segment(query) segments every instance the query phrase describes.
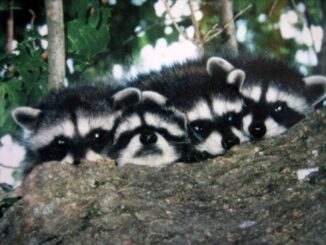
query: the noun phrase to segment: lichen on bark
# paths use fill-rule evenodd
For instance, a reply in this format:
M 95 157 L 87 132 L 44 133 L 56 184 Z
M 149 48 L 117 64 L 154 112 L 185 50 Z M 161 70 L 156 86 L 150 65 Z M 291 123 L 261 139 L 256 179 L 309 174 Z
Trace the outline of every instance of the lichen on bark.
M 78 168 L 53 162 L 38 167 L 31 173 L 22 186 L 15 194 L 23 197 L 5 213 L 0 222 L 0 244 L 323 244 L 326 239 L 326 214 L 325 210 L 326 196 L 326 126 L 326 112 L 322 109 L 305 119 L 282 136 L 254 143 L 247 143 L 233 148 L 225 156 L 194 164 L 177 163 L 160 169 L 137 166 L 128 166 L 116 168 L 113 161 L 91 162 L 83 162 Z M 319 166 L 319 171 L 312 173 L 303 180 L 298 180 L 297 170 Z

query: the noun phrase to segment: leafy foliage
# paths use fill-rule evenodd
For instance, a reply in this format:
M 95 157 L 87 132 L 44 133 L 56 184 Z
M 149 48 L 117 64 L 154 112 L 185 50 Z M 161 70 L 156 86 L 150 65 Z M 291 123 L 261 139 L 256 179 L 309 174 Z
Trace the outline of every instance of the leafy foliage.
M 43 37 L 34 29 L 28 30 L 24 29 L 23 36 L 19 41 L 15 54 L 3 54 L 0 58 L 0 67 L 2 75 L 0 73 L 0 135 L 7 133 L 14 133 L 17 128 L 11 117 L 10 112 L 13 108 L 22 105 L 34 103 L 47 92 L 47 83 L 48 69 L 46 59 L 46 53 L 40 45 L 40 41 Z M 109 30 L 108 21 L 110 14 L 110 9 L 106 6 L 102 5 L 99 1 L 76 1 L 69 1 L 70 4 L 74 4 L 75 8 L 70 8 L 67 5 L 67 10 L 72 11 L 66 15 L 71 17 L 66 23 L 66 42 L 67 58 L 73 58 L 75 71 L 80 72 L 95 61 L 98 55 L 107 50 L 109 39 Z
M 5 198 L 1 200 L 0 201 L 0 218 L 2 218 L 5 212 L 18 201 L 23 197 L 12 197 L 10 198 Z
M 12 133 L 15 131 L 16 127 L 11 117 L 10 112 L 13 108 L 20 105 L 33 103 L 45 93 L 47 89 L 47 64 L 43 58 L 41 50 L 35 48 L 33 44 L 36 39 L 31 36 L 29 32 L 25 41 L 19 44 L 17 49 L 18 55 L 6 55 L 0 60 L 2 72 L 5 72 L 4 76 L 0 76 L 0 116 L 0 135 L 6 133 Z
M 67 54 L 68 58 L 72 58 L 74 62 L 74 66 L 76 73 L 81 72 L 88 66 L 92 64 L 97 57 L 99 55 L 107 50 L 109 41 L 109 25 L 108 21 L 110 16 L 110 10 L 107 6 L 103 6 L 97 1 L 76 1 L 69 1 L 74 4 L 73 15 L 77 17 L 69 21 L 66 24 L 67 34 L 66 32 L 67 42 Z

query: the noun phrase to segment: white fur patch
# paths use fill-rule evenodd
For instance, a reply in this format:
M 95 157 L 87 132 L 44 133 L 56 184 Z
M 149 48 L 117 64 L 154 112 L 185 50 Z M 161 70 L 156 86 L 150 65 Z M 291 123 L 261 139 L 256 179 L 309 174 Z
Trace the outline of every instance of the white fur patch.
M 81 136 L 85 136 L 87 134 L 91 131 L 90 124 L 90 118 L 89 118 L 81 117 L 83 118 L 78 118 L 77 121 L 77 125 L 78 131 Z
M 190 122 L 192 121 L 204 119 L 212 119 L 212 114 L 210 109 L 206 101 L 202 100 L 201 100 L 190 110 L 186 113 L 187 117 L 187 118 Z
M 326 78 L 325 76 L 317 75 L 314 75 L 306 77 L 302 80 L 306 83 L 305 84 L 309 86 L 310 85 L 317 84 L 321 84 L 325 86 L 326 86 Z
M 157 104 L 162 106 L 166 104 L 167 98 L 164 96 L 156 92 L 152 91 L 145 91 L 143 92 L 142 93 L 142 100 L 147 100 L 145 99 L 155 102 Z
M 104 158 L 103 156 L 97 153 L 92 150 L 87 150 L 85 157 L 85 159 L 89 160 L 90 161 L 96 161 L 100 160 Z
M 147 155 L 143 157 L 135 157 L 135 155 L 144 145 L 140 141 L 140 134 L 135 135 L 124 150 L 120 152 L 119 156 L 116 160 L 118 166 L 122 166 L 128 164 L 143 165 L 153 167 L 158 167 L 166 165 L 175 162 L 179 158 L 179 154 L 176 151 L 161 135 L 156 133 L 157 138 L 157 142 L 155 144 L 162 152 L 162 154 Z
M 112 97 L 113 99 L 116 103 L 121 101 L 127 98 L 128 96 L 133 95 L 137 95 L 139 99 L 140 102 L 141 98 L 141 91 L 139 89 L 131 87 L 130 87 L 121 90 L 115 93 Z
M 136 114 L 132 114 L 132 115 L 126 118 L 120 123 L 116 130 L 114 137 L 115 141 L 119 138 L 122 133 L 126 132 L 131 131 L 141 126 L 141 121 L 140 117 Z
M 219 133 L 215 131 L 215 132 L 213 131 L 204 141 L 196 146 L 195 145 L 195 149 L 201 152 L 206 152 L 214 156 L 220 155 L 225 153 L 225 149 L 222 146 L 222 137 Z
M 269 87 L 269 88 L 266 94 L 266 101 L 270 103 L 280 101 L 284 102 L 288 105 L 287 106 L 296 111 L 303 114 L 306 114 L 310 112 L 310 108 L 305 98 L 296 96 L 292 94 L 285 92 L 273 87 Z
M 160 117 L 157 115 L 149 113 L 145 113 L 144 117 L 146 124 L 152 126 L 156 128 L 162 128 L 166 129 L 169 133 L 171 135 L 175 136 L 180 137 L 185 135 L 185 131 L 183 130 L 175 123 L 168 122 L 163 119 L 165 118 Z
M 264 137 L 265 138 L 272 137 L 281 134 L 287 130 L 288 129 L 280 125 L 276 122 L 270 117 L 268 117 L 265 121 L 264 123 L 266 127 L 266 133 Z
M 21 123 L 18 119 L 19 119 L 19 115 L 27 115 L 32 118 L 36 118 L 34 119 L 37 120 L 37 118 L 41 112 L 41 110 L 35 108 L 29 107 L 19 107 L 15 109 L 14 109 L 11 114 L 15 122 L 27 131 L 33 130 L 34 129 L 30 128 L 28 124 Z
M 223 116 L 225 114 L 231 112 L 239 113 L 242 109 L 242 105 L 241 101 L 234 102 L 223 100 L 225 99 L 213 98 L 212 106 L 213 108 L 214 113 L 219 116 Z
M 74 125 L 71 121 L 67 120 L 63 121 L 57 125 L 49 128 L 43 128 L 39 130 L 36 134 L 36 135 L 32 136 L 30 140 L 30 145 L 32 150 L 35 150 L 45 146 L 51 143 L 52 140 L 56 137 L 62 135 L 68 138 L 73 138 L 76 132 L 75 131 Z
M 251 134 L 249 132 L 249 127 L 251 124 L 253 120 L 253 118 L 251 114 L 247 114 L 249 115 L 244 116 L 242 120 L 242 126 L 243 130 L 242 130 L 245 136 L 246 135 L 248 137 L 250 137 Z
M 60 161 L 62 164 L 73 164 L 74 163 L 74 159 L 72 155 L 71 154 L 67 154 L 65 158 Z
M 224 59 L 220 57 L 212 57 L 207 60 L 207 66 L 206 66 L 208 74 L 211 75 L 215 74 L 214 73 L 214 70 L 216 66 L 222 69 L 227 72 L 231 71 L 234 68 L 233 65 Z
M 102 115 L 97 117 L 78 116 L 77 123 L 78 131 L 81 136 L 85 136 L 91 131 L 94 129 L 100 128 L 109 131 L 111 131 L 114 125 L 114 123 L 116 119 L 121 112 L 114 112 L 116 113 L 109 114 L 106 116 Z
M 249 140 L 249 137 L 248 137 L 241 131 L 234 127 L 231 127 L 231 130 L 233 134 L 239 138 L 240 142 L 240 143 L 245 142 Z
M 227 79 L 227 83 L 232 84 L 239 83 L 239 86 L 240 88 L 245 79 L 245 73 L 244 71 L 239 69 L 236 69 L 232 71 L 228 74 Z
M 242 89 L 241 90 L 242 95 L 247 98 L 249 98 L 256 102 L 259 102 L 262 94 L 262 90 L 261 87 L 257 86 L 254 86 L 249 88 L 249 87 Z

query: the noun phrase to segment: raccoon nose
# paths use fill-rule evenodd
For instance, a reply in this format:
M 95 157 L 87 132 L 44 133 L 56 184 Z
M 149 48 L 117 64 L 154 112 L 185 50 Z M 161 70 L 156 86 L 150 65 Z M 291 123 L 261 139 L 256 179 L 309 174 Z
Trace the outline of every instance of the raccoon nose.
M 236 145 L 240 143 L 240 141 L 238 137 L 232 136 L 228 136 L 230 137 L 224 138 L 222 140 L 222 145 L 225 150 L 227 150 Z
M 140 139 L 141 143 L 145 145 L 152 144 L 156 143 L 157 139 L 157 137 L 155 133 L 151 132 L 145 132 L 141 134 Z
M 265 127 L 264 123 L 260 122 L 256 122 L 252 123 L 249 127 L 249 132 L 253 137 L 257 139 L 261 138 L 265 135 L 266 131 L 266 127 Z

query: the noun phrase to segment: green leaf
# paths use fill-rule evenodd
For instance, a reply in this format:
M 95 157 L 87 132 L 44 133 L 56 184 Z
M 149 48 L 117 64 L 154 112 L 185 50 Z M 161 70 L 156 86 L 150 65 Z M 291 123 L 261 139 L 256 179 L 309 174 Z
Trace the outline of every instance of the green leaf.
M 14 190 L 12 185 L 11 185 L 4 183 L 0 183 L 0 185 L 1 189 L 5 192 L 12 192 Z
M 0 203 L 0 218 L 2 218 L 5 212 L 18 201 L 23 197 L 13 197 L 11 198 L 6 198 L 1 200 Z
M 84 70 L 87 65 L 92 63 L 100 53 L 106 52 L 108 46 L 109 40 L 109 32 L 108 19 L 110 15 L 110 10 L 102 6 L 94 4 L 92 7 L 93 9 L 89 17 L 85 23 L 84 18 L 77 18 L 66 23 L 67 31 L 67 50 L 68 56 L 74 59 L 75 71 L 80 72 Z

